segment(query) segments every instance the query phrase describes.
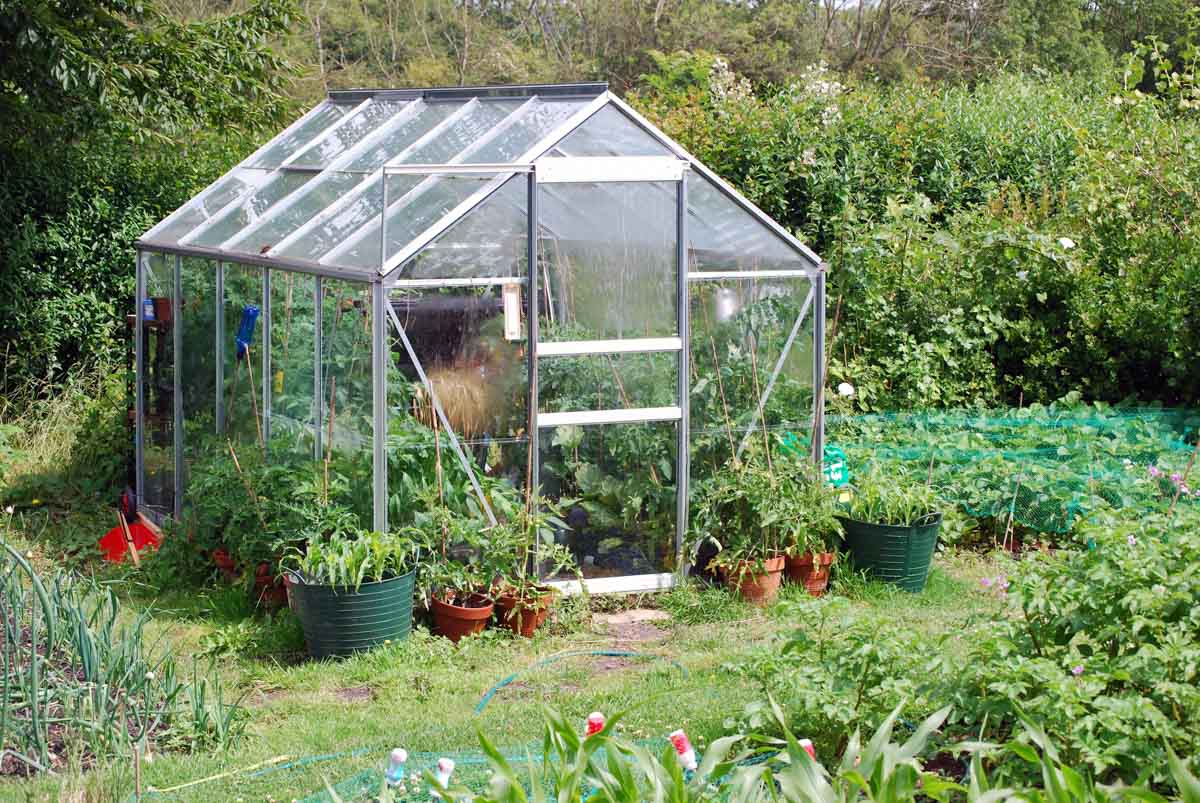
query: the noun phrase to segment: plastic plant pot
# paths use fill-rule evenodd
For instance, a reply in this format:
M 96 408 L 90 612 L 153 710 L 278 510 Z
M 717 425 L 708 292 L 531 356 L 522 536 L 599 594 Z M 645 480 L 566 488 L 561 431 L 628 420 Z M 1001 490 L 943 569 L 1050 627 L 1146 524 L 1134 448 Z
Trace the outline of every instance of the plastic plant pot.
M 870 577 L 896 585 L 909 592 L 920 593 L 925 587 L 938 537 L 942 516 L 940 512 L 925 516 L 912 526 L 899 526 L 870 523 L 841 517 L 845 532 L 845 547 L 855 569 L 865 570 Z
M 313 657 L 343 656 L 377 647 L 385 642 L 405 639 L 411 631 L 415 570 L 407 574 L 377 582 L 363 582 L 357 590 L 345 587 L 308 584 L 296 574 L 291 572 L 291 593 L 303 630 L 309 653 Z

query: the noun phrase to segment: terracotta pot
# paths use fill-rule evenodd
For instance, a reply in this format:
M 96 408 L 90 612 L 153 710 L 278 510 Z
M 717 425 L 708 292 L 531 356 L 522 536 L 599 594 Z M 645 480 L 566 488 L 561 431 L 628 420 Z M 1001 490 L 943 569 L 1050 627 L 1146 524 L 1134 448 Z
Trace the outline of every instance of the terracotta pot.
M 726 583 L 730 588 L 739 592 L 743 598 L 754 605 L 765 606 L 774 602 L 777 597 L 785 564 L 785 556 L 781 555 L 764 561 L 765 573 L 755 573 L 753 561 L 743 561 L 734 566 L 726 575 Z
M 436 632 L 448 638 L 453 642 L 458 642 L 462 637 L 481 633 L 494 613 L 494 602 L 485 595 L 476 593 L 468 596 L 465 601 L 466 605 L 455 604 L 433 597 L 430 603 L 430 609 L 434 622 Z
M 539 588 L 532 597 L 527 596 L 519 599 L 510 592 L 502 593 L 496 598 L 495 605 L 500 623 L 522 637 L 531 638 L 536 630 L 547 619 L 554 595 L 552 590 L 547 588 Z
M 253 590 L 253 597 L 257 605 L 267 610 L 276 610 L 288 603 L 288 590 L 282 582 L 271 574 L 269 564 L 261 563 L 256 569 Z
M 223 548 L 217 548 L 211 553 L 211 557 L 214 563 L 228 581 L 236 578 L 235 564 L 231 555 Z
M 835 556 L 833 552 L 820 553 L 815 556 L 809 551 L 801 555 L 789 557 L 787 561 L 787 575 L 790 581 L 804 585 L 809 594 L 815 597 L 821 596 L 827 591 L 830 574 L 829 568 L 833 561 Z

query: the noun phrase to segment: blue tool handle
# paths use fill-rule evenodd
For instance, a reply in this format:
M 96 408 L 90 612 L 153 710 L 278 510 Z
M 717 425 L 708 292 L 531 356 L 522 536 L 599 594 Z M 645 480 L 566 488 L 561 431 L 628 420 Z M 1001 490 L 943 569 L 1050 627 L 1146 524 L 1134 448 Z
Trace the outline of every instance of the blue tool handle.
M 258 306 L 251 304 L 244 306 L 238 331 L 236 335 L 237 359 L 243 359 L 249 346 L 253 340 L 255 325 L 260 311 Z

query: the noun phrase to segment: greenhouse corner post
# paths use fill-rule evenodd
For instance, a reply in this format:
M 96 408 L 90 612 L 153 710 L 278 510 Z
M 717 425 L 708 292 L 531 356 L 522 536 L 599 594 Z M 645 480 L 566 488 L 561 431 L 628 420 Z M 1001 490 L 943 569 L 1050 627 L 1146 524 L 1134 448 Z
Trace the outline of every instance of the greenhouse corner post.
M 826 286 L 825 281 L 828 264 L 823 262 L 819 264 L 816 279 L 816 305 L 814 321 L 814 346 L 813 351 L 814 365 L 813 369 L 814 387 L 813 458 L 818 468 L 823 466 L 824 434 L 825 378 L 824 374 L 825 364 Z
M 373 529 L 380 533 L 386 531 L 388 510 L 387 451 L 388 416 L 387 405 L 387 369 L 390 356 L 387 347 L 387 294 L 382 277 L 376 277 L 371 284 L 372 314 L 373 444 Z
M 677 327 L 682 346 L 679 351 L 678 363 L 677 392 L 680 415 L 678 430 L 676 477 L 677 511 L 676 542 L 676 566 L 682 566 L 684 543 L 688 520 L 690 496 L 689 486 L 690 464 L 690 379 L 689 370 L 690 316 L 688 270 L 687 227 L 687 181 L 688 171 L 684 169 L 677 186 L 677 287 L 678 291 Z
M 218 261 L 216 267 L 215 290 L 215 310 L 214 319 L 215 323 L 214 342 L 215 366 L 215 424 L 216 434 L 223 434 L 225 430 L 224 366 L 225 326 L 224 290 L 225 262 Z
M 538 378 L 537 347 L 538 337 L 538 228 L 537 205 L 537 182 L 536 169 L 529 172 L 527 178 L 527 243 L 528 311 L 527 353 L 528 367 L 528 407 L 529 423 L 528 428 L 529 472 L 527 487 L 530 494 L 539 496 L 539 479 Z
M 271 269 L 263 269 L 262 284 L 261 319 L 262 344 L 260 348 L 262 357 L 261 373 L 262 393 L 262 446 L 265 458 L 271 438 L 271 415 L 273 380 L 271 368 L 272 360 L 271 349 L 272 345 L 271 286 Z
M 313 337 L 314 361 L 314 396 L 313 409 L 314 459 L 320 460 L 323 454 L 322 435 L 324 412 L 324 388 L 322 372 L 323 338 L 323 290 L 322 277 L 318 275 L 314 277 L 314 333 Z
M 184 489 L 183 426 L 182 363 L 181 359 L 182 347 L 182 257 L 178 254 L 174 256 L 173 275 L 172 312 L 173 416 L 173 448 L 174 466 L 173 489 L 173 517 L 177 520 L 181 519 L 182 502 Z
M 135 356 L 135 435 L 135 494 L 139 503 L 144 499 L 144 454 L 143 450 L 144 426 L 144 381 L 143 368 L 145 344 L 144 339 L 144 311 L 146 282 L 145 277 L 145 252 L 138 250 L 136 254 L 135 307 L 134 322 Z

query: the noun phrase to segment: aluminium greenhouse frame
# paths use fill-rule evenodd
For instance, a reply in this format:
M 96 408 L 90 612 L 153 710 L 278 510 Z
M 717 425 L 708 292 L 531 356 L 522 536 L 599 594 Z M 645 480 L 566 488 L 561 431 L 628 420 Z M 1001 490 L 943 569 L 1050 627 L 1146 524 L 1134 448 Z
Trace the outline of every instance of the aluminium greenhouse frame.
M 171 258 L 173 321 L 182 319 L 182 259 L 189 257 L 215 262 L 215 423 L 222 432 L 225 420 L 225 284 L 228 265 L 261 268 L 261 342 L 255 386 L 261 397 L 264 447 L 270 441 L 272 398 L 272 276 L 285 271 L 314 276 L 313 434 L 316 458 L 321 456 L 325 412 L 322 370 L 322 281 L 329 278 L 369 285 L 371 361 L 371 414 L 372 528 L 388 528 L 388 360 L 393 359 L 389 330 L 403 346 L 487 517 L 496 518 L 391 299 L 392 290 L 521 285 L 525 288 L 528 448 L 532 456 L 526 486 L 538 489 L 541 431 L 551 426 L 674 421 L 677 433 L 675 550 L 679 557 L 687 528 L 689 500 L 691 362 L 689 285 L 718 280 L 807 280 L 812 284 L 757 403 L 754 419 L 737 446 L 740 455 L 759 421 L 765 426 L 765 406 L 810 310 L 813 329 L 811 455 L 818 463 L 823 452 L 825 264 L 808 248 L 601 84 L 331 92 L 327 103 L 355 104 L 352 111 L 316 131 L 285 160 L 278 170 L 321 174 L 321 169 L 298 167 L 297 159 L 373 102 L 409 103 L 393 116 L 397 121 L 413 117 L 417 105 L 458 100 L 463 104 L 401 153 L 403 157 L 419 144 L 432 141 L 481 100 L 510 99 L 516 107 L 500 124 L 444 162 L 404 162 L 396 155 L 361 180 L 359 189 L 379 175 L 383 198 L 379 221 L 380 263 L 367 272 L 328 262 L 328 256 L 344 252 L 351 237 L 317 260 L 283 253 L 304 232 L 336 215 L 345 204 L 341 197 L 290 234 L 257 254 L 227 248 L 240 234 L 216 247 L 166 238 L 160 234 L 188 212 L 185 206 L 143 235 L 137 242 L 137 320 L 134 338 L 136 373 L 135 455 L 138 499 L 146 499 L 146 407 L 144 365 L 149 341 L 140 317 L 149 297 L 146 274 L 152 253 Z M 556 184 L 613 182 L 675 184 L 675 336 L 544 343 L 539 338 L 540 192 Z M 623 353 L 676 354 L 675 406 L 545 412 L 539 411 L 539 360 L 546 357 L 583 357 Z M 526 276 L 401 278 L 402 268 L 514 178 L 525 176 Z M 689 254 L 689 174 L 695 174 L 792 250 L 803 267 L 781 270 L 692 270 Z M 389 176 L 413 176 L 423 188 L 440 176 L 478 176 L 484 185 L 428 225 L 392 256 L 388 256 Z M 549 156 L 551 150 L 603 109 L 612 107 L 670 152 L 661 156 Z M 578 99 L 579 107 L 510 162 L 468 162 L 469 155 L 521 119 L 537 98 Z M 185 494 L 182 325 L 172 328 L 172 508 L 156 512 L 180 518 Z M 588 580 L 592 592 L 625 592 L 661 589 L 673 584 L 673 572 Z M 246 167 L 319 115 L 322 103 L 241 162 Z M 379 139 L 372 133 L 334 160 L 328 170 L 351 174 L 349 160 Z M 228 201 L 197 229 L 218 225 L 220 213 L 243 201 L 245 193 Z M 263 221 L 298 200 L 297 191 L 263 214 Z M 366 223 L 351 235 L 369 231 Z

